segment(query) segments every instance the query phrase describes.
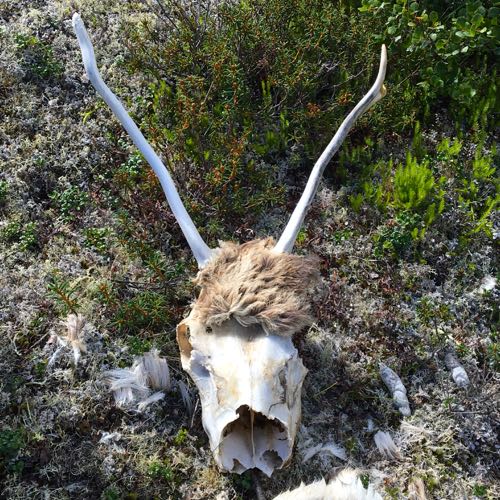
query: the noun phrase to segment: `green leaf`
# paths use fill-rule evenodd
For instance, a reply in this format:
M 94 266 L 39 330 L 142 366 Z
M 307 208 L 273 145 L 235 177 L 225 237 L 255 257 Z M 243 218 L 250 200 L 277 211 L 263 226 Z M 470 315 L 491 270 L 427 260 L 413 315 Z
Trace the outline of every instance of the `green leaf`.
M 419 6 L 417 2 L 412 2 L 409 7 L 410 12 L 417 12 L 419 8 Z
M 496 7 L 491 7 L 488 11 L 488 17 L 495 19 L 499 17 L 500 17 L 500 8 Z

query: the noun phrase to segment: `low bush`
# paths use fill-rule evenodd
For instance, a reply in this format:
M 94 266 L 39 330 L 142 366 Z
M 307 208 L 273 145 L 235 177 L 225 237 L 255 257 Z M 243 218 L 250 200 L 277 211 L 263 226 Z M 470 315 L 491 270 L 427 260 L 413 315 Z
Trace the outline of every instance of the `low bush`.
M 432 111 L 443 105 L 449 108 L 457 123 L 486 128 L 491 124 L 496 94 L 494 64 L 498 31 L 496 9 L 490 1 L 471 0 L 466 2 L 424 0 L 419 2 L 373 0 L 330 2 L 322 0 L 262 0 L 181 5 L 177 0 L 157 0 L 154 10 L 156 15 L 129 26 L 130 51 L 129 68 L 147 75 L 151 83 L 143 103 L 141 121 L 150 138 L 161 151 L 168 149 L 168 162 L 178 180 L 192 193 L 202 193 L 203 199 L 188 199 L 189 209 L 197 218 L 214 209 L 219 216 L 237 217 L 250 212 L 256 215 L 274 204 L 284 202 L 280 171 L 306 166 L 306 171 L 328 142 L 342 119 L 370 86 L 377 69 L 380 45 L 386 42 L 389 51 L 388 96 L 359 122 L 344 148 L 360 146 L 360 136 L 376 149 L 375 139 L 388 132 L 413 128 L 417 119 L 425 120 Z M 215 234 L 218 228 L 207 228 Z

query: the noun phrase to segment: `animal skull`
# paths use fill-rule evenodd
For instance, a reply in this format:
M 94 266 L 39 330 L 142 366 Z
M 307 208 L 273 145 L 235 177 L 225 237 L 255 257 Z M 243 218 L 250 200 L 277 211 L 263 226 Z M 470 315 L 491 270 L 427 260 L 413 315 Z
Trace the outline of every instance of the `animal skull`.
M 188 372 L 199 390 L 202 407 L 202 420 L 217 464 L 223 470 L 240 473 L 255 467 L 270 476 L 274 469 L 282 467 L 290 458 L 301 415 L 301 390 L 306 371 L 292 341 L 292 335 L 311 323 L 308 293 L 319 277 L 315 258 L 290 254 L 308 208 L 316 192 L 324 169 L 339 148 L 357 118 L 385 95 L 386 48 L 382 46 L 380 67 L 376 81 L 368 92 L 346 118 L 314 166 L 304 191 L 284 231 L 276 243 L 270 238 L 242 244 L 224 243 L 214 251 L 205 244 L 185 209 L 167 170 L 119 101 L 103 81 L 97 68 L 93 48 L 80 16 L 75 13 L 73 21 L 88 78 L 101 96 L 111 108 L 157 175 L 173 212 L 200 268 L 196 281 L 202 290 L 190 314 L 176 329 L 183 368 Z
M 300 398 L 302 384 L 306 371 L 291 340 L 292 335 L 310 323 L 308 290 L 318 279 L 316 258 L 274 252 L 275 242 L 271 238 L 242 244 L 224 243 L 198 275 L 196 281 L 201 288 L 200 296 L 193 306 L 190 315 L 178 326 L 177 337 L 181 352 L 182 366 L 191 376 L 199 390 L 202 406 L 202 419 L 217 463 L 222 469 L 240 473 L 250 468 L 258 468 L 270 476 L 275 467 L 281 467 L 290 458 L 300 418 L 301 408 Z

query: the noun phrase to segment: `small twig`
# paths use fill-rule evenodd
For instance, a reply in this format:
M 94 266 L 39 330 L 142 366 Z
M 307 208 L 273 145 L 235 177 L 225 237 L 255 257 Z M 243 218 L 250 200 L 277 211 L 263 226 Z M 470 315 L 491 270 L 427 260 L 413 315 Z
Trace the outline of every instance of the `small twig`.
M 337 385 L 337 382 L 335 382 L 325 388 L 321 390 L 317 393 L 313 395 L 313 398 L 317 398 L 320 395 L 327 391 L 333 387 Z
M 196 399 L 196 400 L 194 409 L 192 414 L 190 426 L 190 430 L 192 428 L 194 424 L 194 420 L 197 410 L 199 402 L 199 398 Z

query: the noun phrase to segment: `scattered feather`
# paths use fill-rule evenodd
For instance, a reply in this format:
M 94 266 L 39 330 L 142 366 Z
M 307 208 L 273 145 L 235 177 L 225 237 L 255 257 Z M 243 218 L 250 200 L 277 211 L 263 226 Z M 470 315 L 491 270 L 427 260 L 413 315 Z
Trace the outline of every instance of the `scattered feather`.
M 482 295 L 487 292 L 491 291 L 496 287 L 497 283 L 497 279 L 491 276 L 487 276 L 483 278 L 483 279 L 480 286 L 476 291 L 478 293 Z
M 342 460 L 346 461 L 347 457 L 345 449 L 338 445 L 332 442 L 328 443 L 323 446 L 321 452 L 325 451 L 330 453 L 334 456 Z
M 425 486 L 423 480 L 420 478 L 414 478 L 410 483 L 408 489 L 408 500 L 427 500 L 427 496 Z
M 149 352 L 144 354 L 142 358 L 142 363 L 147 376 L 149 386 L 155 390 L 169 390 L 171 385 L 170 380 L 170 374 L 168 364 L 165 358 L 160 358 L 158 350 L 154 349 Z
M 393 370 L 383 363 L 379 364 L 380 375 L 391 394 L 395 405 L 403 416 L 411 416 L 411 411 L 408 399 L 406 393 L 406 389 L 398 375 Z
M 327 452 L 336 457 L 342 460 L 347 460 L 346 450 L 340 446 L 332 442 L 325 444 L 319 444 L 315 446 L 308 448 L 303 451 L 303 458 L 302 462 L 305 463 L 315 455 L 323 452 Z
M 142 412 L 143 411 L 151 404 L 158 401 L 162 400 L 165 396 L 166 395 L 162 392 L 155 392 L 150 396 L 138 404 L 138 411 Z
M 455 355 L 452 351 L 448 351 L 445 356 L 445 364 L 450 371 L 453 379 L 458 386 L 464 388 L 468 386 L 470 382 L 469 378 L 465 370 L 458 360 Z
M 65 346 L 63 345 L 59 345 L 54 352 L 50 358 L 49 358 L 47 366 L 49 368 L 54 364 L 59 357 L 63 350 Z
M 122 436 L 120 433 L 116 432 L 109 433 L 104 431 L 100 440 L 99 439 L 99 444 L 108 444 L 112 442 L 120 440 Z
M 110 370 L 104 373 L 104 378 L 113 394 L 116 404 L 121 407 L 130 406 L 137 403 L 139 411 L 143 411 L 149 404 L 163 399 L 164 395 L 162 392 L 156 392 L 151 395 L 152 390 L 168 390 L 171 386 L 169 368 L 166 359 L 160 357 L 158 351 L 154 349 L 140 357 L 136 358 L 133 365 L 130 369 L 116 369 Z
M 49 339 L 48 344 L 56 343 L 58 347 L 49 359 L 48 366 L 52 366 L 66 347 L 72 348 L 75 367 L 77 365 L 81 357 L 81 353 L 86 353 L 86 346 L 83 339 L 83 331 L 86 322 L 84 317 L 80 314 L 69 314 L 63 324 L 66 328 L 64 332 L 60 334 L 53 333 Z
M 181 380 L 180 379 L 177 383 L 181 397 L 189 415 L 192 415 L 193 411 L 193 399 L 190 392 L 188 386 Z
M 104 377 L 109 386 L 110 391 L 113 393 L 116 405 L 121 407 L 130 405 L 149 396 L 150 390 L 146 384 L 147 378 L 142 363 L 135 362 L 132 369 L 115 369 L 105 372 Z
M 323 445 L 319 444 L 317 445 L 303 450 L 302 455 L 303 453 L 303 458 L 302 462 L 304 463 L 308 461 L 309 460 L 321 450 L 322 446 Z
M 294 490 L 282 493 L 273 499 L 275 500 L 307 500 L 318 499 L 353 500 L 382 500 L 382 497 L 370 484 L 366 490 L 356 472 L 351 469 L 345 469 L 327 484 L 324 479 L 307 485 L 302 484 Z
M 388 459 L 400 459 L 401 457 L 400 451 L 394 442 L 390 434 L 382 431 L 378 431 L 374 436 L 375 444 L 381 455 Z

